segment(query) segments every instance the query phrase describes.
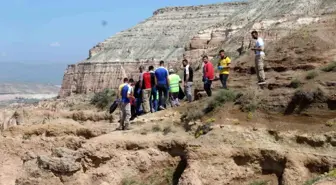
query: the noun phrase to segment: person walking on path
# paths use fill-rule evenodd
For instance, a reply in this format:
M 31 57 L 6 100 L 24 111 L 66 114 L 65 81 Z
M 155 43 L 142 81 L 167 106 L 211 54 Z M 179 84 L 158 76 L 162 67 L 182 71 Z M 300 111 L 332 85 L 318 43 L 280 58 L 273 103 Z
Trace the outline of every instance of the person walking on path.
M 121 109 L 122 114 L 121 118 L 120 125 L 117 129 L 118 130 L 129 130 L 129 126 L 131 115 L 131 103 L 130 105 L 131 99 L 135 99 L 134 98 L 132 94 L 132 84 L 127 83 L 122 87 L 121 92 Z
M 212 96 L 212 92 L 211 88 L 212 82 L 214 79 L 214 69 L 212 64 L 209 60 L 207 56 L 203 56 L 203 60 L 204 64 L 203 69 L 203 75 L 204 89 L 209 97 Z
M 170 69 L 169 72 L 169 88 L 171 100 L 171 103 L 172 107 L 176 107 L 180 105 L 179 102 L 179 93 L 180 83 L 182 82 L 180 76 L 174 73 L 176 72 L 172 69 Z
M 164 61 L 160 61 L 160 67 L 155 70 L 155 74 L 157 81 L 157 88 L 159 95 L 159 109 L 164 110 L 166 107 L 168 96 L 169 78 L 167 77 L 169 76 L 168 71 L 164 66 Z
M 182 63 L 183 63 L 184 69 L 184 91 L 187 97 L 188 102 L 192 102 L 192 94 L 193 78 L 193 70 L 188 63 L 188 60 L 184 59 Z
M 220 50 L 219 55 L 220 59 L 218 64 L 218 68 L 220 75 L 220 80 L 222 84 L 223 88 L 223 89 L 227 89 L 227 81 L 229 76 L 230 68 L 231 59 L 227 56 L 226 57 L 225 52 L 224 50 Z
M 151 69 L 150 67 L 149 69 L 147 72 L 143 72 L 140 79 L 140 87 L 142 90 L 142 100 L 144 113 L 146 114 L 150 112 L 151 112 L 151 104 L 150 99 L 151 101 L 152 88 L 154 84 L 155 86 L 155 74 L 150 72 L 150 68 Z M 151 67 L 154 68 L 153 66 L 149 66 Z
M 157 81 L 154 70 L 154 66 L 149 66 L 149 71 L 151 79 L 151 92 L 149 102 L 150 100 L 150 105 L 151 111 L 152 113 L 157 111 L 158 107 L 157 106 L 158 102 L 157 104 L 157 88 L 156 90 Z
M 257 31 L 252 31 L 251 36 L 252 34 L 252 38 L 256 40 L 256 43 L 254 48 L 251 48 L 251 50 L 255 52 L 255 66 L 258 79 L 258 84 L 261 85 L 266 84 L 266 81 L 264 69 L 264 62 L 265 56 L 264 49 L 265 45 L 263 40 L 259 35 Z

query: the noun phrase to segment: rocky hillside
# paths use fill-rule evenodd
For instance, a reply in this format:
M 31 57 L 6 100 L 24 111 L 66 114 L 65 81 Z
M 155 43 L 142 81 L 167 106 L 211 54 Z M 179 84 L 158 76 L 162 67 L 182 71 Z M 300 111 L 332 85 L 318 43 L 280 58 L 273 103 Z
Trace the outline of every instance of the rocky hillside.
M 297 185 L 333 185 L 336 181 L 336 156 L 335 152 L 336 142 L 336 119 L 325 122 L 333 115 L 316 117 L 287 117 L 276 114 L 265 114 L 260 111 L 247 116 L 243 113 L 239 113 L 230 102 L 199 119 L 196 114 L 199 108 L 214 100 L 208 98 L 188 104 L 183 103 L 181 107 L 139 117 L 131 123 L 132 130 L 123 132 L 114 130 L 118 125 L 118 114 L 110 115 L 86 104 L 86 98 L 71 97 L 71 98 L 40 102 L 39 106 L 20 107 L 15 110 L 0 110 L 0 150 L 1 154 L 0 163 L 0 185 L 156 185 Z M 196 129 L 203 124 L 210 125 L 212 129 L 205 135 L 195 138 Z M 185 119 L 187 113 L 189 121 Z
M 267 44 L 275 43 L 282 38 L 291 33 L 307 25 L 320 21 L 321 17 L 334 13 L 336 9 L 336 1 L 330 0 L 255 0 L 251 1 L 234 3 L 226 3 L 209 5 L 185 7 L 172 7 L 160 9 L 154 12 L 153 16 L 132 28 L 121 32 L 107 39 L 90 50 L 88 59 L 77 64 L 69 66 L 64 76 L 62 88 L 60 92 L 60 96 L 67 96 L 80 93 L 97 92 L 107 87 L 116 88 L 122 77 L 126 75 L 134 75 L 136 67 L 143 63 L 156 63 L 160 60 L 164 60 L 173 65 L 175 61 L 180 61 L 184 57 L 194 62 L 199 60 L 199 57 L 204 54 L 213 55 L 221 48 L 226 49 L 233 57 L 243 53 L 251 45 L 250 34 L 250 30 L 257 30 L 261 32 Z

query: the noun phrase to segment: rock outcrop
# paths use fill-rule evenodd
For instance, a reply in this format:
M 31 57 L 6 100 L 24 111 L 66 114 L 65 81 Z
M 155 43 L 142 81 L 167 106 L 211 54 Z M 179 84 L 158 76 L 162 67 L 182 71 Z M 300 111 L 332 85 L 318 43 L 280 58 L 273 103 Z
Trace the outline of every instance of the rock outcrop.
M 77 64 L 69 66 L 65 73 L 62 88 L 60 92 L 60 96 L 68 96 L 72 94 L 94 92 L 98 92 L 105 88 L 116 88 L 121 81 L 123 75 L 134 76 L 137 80 L 136 73 L 137 67 L 145 62 L 156 64 L 159 60 L 164 60 L 172 65 L 181 59 L 186 58 L 193 62 L 199 61 L 201 55 L 206 54 L 211 56 L 218 52 L 219 49 L 224 48 L 233 57 L 243 55 L 247 48 L 253 44 L 250 38 L 250 30 L 256 30 L 260 31 L 267 44 L 274 42 L 299 29 L 306 25 L 320 21 L 320 17 L 334 13 L 336 10 L 336 1 L 330 0 L 256 0 L 252 1 L 216 4 L 200 6 L 180 7 L 173 7 L 160 9 L 154 12 L 153 16 L 130 29 L 121 32 L 100 43 L 90 50 L 88 59 Z

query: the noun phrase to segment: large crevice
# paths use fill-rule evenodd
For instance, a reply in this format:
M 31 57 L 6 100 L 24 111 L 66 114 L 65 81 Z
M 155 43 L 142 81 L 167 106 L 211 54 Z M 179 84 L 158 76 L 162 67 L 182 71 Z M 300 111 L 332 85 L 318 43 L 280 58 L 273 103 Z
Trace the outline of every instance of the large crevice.
M 172 157 L 180 157 L 180 161 L 175 170 L 174 171 L 172 179 L 172 185 L 178 185 L 179 183 L 179 181 L 188 165 L 187 154 L 186 148 L 186 144 L 184 143 L 180 143 L 176 141 L 171 141 L 173 142 L 165 143 L 158 145 L 158 148 L 162 151 L 169 153 Z
M 232 157 L 235 163 L 239 166 L 251 166 L 256 163 L 258 163 L 260 167 L 262 176 L 263 175 L 271 175 L 273 174 L 277 176 L 278 185 L 283 185 L 283 176 L 287 161 L 286 157 L 280 155 L 272 151 L 264 150 L 266 151 L 261 150 L 259 154 L 253 153 L 255 154 L 247 153 L 240 154 Z
M 179 181 L 182 175 L 187 167 L 188 163 L 187 158 L 185 155 L 181 155 L 183 156 L 180 156 L 180 160 L 181 159 L 173 174 L 173 181 L 172 179 L 173 185 L 178 185 L 179 183 Z

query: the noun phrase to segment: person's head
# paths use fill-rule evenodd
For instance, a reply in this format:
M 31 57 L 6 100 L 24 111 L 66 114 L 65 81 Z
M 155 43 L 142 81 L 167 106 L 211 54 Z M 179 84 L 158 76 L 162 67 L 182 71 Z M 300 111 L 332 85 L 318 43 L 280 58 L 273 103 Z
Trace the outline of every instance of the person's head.
M 139 68 L 140 73 L 142 73 L 144 70 L 144 66 L 142 64 Z
M 164 61 L 160 61 L 160 66 L 164 66 Z
M 206 63 L 208 62 L 208 56 L 204 55 L 206 56 L 203 56 L 203 62 Z
M 188 64 L 188 60 L 184 59 L 182 62 L 182 63 L 185 68 Z
M 258 32 L 256 31 L 252 31 L 251 34 L 252 38 L 254 39 L 258 39 Z
M 134 86 L 134 81 L 131 77 L 128 81 L 128 83 L 132 86 Z
M 123 81 L 124 83 L 128 83 L 129 81 L 129 79 L 128 78 L 124 78 Z
M 219 53 L 220 58 L 223 59 L 224 59 L 225 55 L 225 51 L 224 50 L 220 50 Z
M 174 69 L 169 69 L 169 74 L 174 74 L 175 73 Z
M 155 70 L 154 69 L 154 66 L 149 66 L 148 70 L 151 71 Z

